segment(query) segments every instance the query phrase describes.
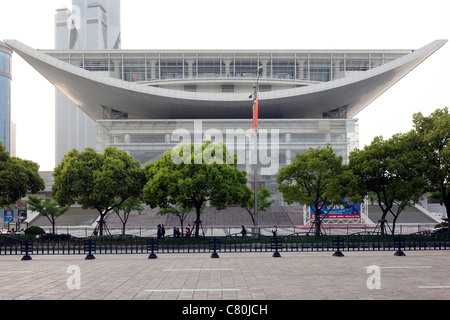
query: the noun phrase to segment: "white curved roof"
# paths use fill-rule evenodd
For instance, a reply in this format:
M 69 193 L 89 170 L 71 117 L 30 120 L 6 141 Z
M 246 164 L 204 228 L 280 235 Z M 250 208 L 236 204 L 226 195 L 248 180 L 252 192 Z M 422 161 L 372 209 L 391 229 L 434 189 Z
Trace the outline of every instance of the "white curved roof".
M 10 47 L 48 80 L 95 120 L 103 119 L 103 106 L 129 114 L 128 119 L 228 119 L 251 118 L 252 102 L 246 93 L 219 93 L 189 92 L 152 87 L 141 84 L 123 81 L 82 69 L 52 57 L 42 52 L 29 47 L 16 40 L 4 40 Z M 437 40 L 424 47 L 379 67 L 351 76 L 336 80 L 297 88 L 265 92 L 259 92 L 259 118 L 301 118 L 322 117 L 322 114 L 342 107 L 347 107 L 347 117 L 353 117 L 389 88 L 445 44 L 448 40 Z

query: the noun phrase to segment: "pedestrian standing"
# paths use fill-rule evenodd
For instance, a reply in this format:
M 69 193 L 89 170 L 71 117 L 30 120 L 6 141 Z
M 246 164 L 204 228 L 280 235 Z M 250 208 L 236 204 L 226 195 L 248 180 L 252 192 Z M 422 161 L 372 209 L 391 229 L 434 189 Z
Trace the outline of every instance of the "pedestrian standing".
M 162 231 L 161 226 L 162 225 L 158 224 L 157 229 L 157 239 L 160 239 L 162 236 Z
M 245 238 L 247 234 L 247 232 L 243 224 L 242 227 L 241 233 L 243 238 Z

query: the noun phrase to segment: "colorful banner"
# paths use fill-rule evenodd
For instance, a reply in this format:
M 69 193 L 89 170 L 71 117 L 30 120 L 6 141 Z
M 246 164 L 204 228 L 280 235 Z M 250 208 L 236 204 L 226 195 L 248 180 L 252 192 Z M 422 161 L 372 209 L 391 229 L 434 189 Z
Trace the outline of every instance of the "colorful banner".
M 7 223 L 14 222 L 14 210 L 5 209 L 4 212 L 4 223 Z
M 321 218 L 328 219 L 359 219 L 361 216 L 361 204 L 357 203 L 351 202 L 335 206 L 329 211 L 330 208 L 325 208 L 322 210 L 326 213 L 321 214 Z M 314 219 L 315 215 L 314 208 L 311 207 L 310 214 L 311 212 L 311 219 Z M 325 215 L 328 211 L 328 213 L 325 217 Z

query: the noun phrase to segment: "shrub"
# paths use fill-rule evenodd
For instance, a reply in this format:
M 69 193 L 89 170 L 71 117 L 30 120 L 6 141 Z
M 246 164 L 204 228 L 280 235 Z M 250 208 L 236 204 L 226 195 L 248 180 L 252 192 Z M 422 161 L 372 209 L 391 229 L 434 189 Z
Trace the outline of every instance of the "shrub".
M 31 226 L 25 230 L 25 234 L 35 236 L 47 233 L 40 227 L 38 226 Z
M 437 224 L 433 227 L 435 228 L 448 227 L 448 222 L 445 222 L 443 226 L 442 223 Z

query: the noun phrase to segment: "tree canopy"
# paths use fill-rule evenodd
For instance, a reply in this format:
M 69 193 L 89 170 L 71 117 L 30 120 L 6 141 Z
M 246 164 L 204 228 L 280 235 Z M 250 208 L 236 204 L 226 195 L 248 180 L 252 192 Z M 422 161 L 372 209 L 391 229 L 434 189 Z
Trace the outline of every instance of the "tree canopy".
M 165 208 L 171 205 L 186 208 L 192 208 L 196 211 L 195 236 L 199 236 L 200 215 L 203 207 L 208 203 L 219 210 L 223 210 L 229 205 L 236 204 L 244 206 L 251 196 L 251 190 L 246 186 L 247 180 L 245 171 L 237 170 L 237 155 L 231 157 L 223 144 L 213 144 L 209 141 L 202 145 L 183 144 L 164 154 L 159 161 L 145 165 L 145 173 L 147 182 L 143 190 L 143 200 L 153 208 Z
M 258 208 L 257 212 L 264 212 L 268 208 L 274 203 L 274 200 L 269 200 L 269 199 L 273 193 L 269 189 L 262 187 L 260 187 L 257 193 L 257 204 Z M 255 203 L 254 196 L 254 192 L 252 192 L 252 195 L 244 206 L 243 208 L 248 212 L 252 220 L 254 226 L 255 224 L 256 227 L 256 220 L 254 208 Z
M 395 223 L 400 213 L 411 203 L 416 203 L 423 192 L 424 188 L 423 180 L 418 170 L 418 166 L 420 158 L 419 151 L 414 147 L 415 143 L 414 137 L 410 134 L 397 134 L 385 141 L 382 137 L 375 137 L 370 146 L 366 146 L 361 150 L 356 150 L 351 153 L 349 159 L 349 167 L 359 178 L 359 189 L 363 195 L 371 194 L 375 196 L 379 206 L 382 211 L 382 216 L 379 222 L 383 234 L 385 233 L 386 217 L 389 212 L 393 215 L 393 224 L 392 233 L 395 233 Z
M 76 203 L 81 205 L 84 210 L 89 208 L 97 210 L 100 215 L 99 226 L 99 235 L 103 235 L 103 229 L 105 224 L 104 219 L 107 213 L 119 206 L 128 199 L 138 197 L 142 190 L 145 180 L 144 174 L 139 162 L 135 162 L 132 157 L 124 151 L 111 147 L 107 147 L 101 155 L 91 148 L 87 148 L 82 152 L 74 149 L 67 154 L 55 169 L 53 174 L 54 178 L 54 184 L 52 190 L 53 197 L 59 204 L 63 206 Z
M 321 218 L 328 213 L 327 209 L 351 199 L 359 199 L 355 190 L 356 182 L 356 178 L 346 165 L 343 164 L 342 157 L 335 154 L 329 145 L 324 148 L 311 149 L 304 153 L 296 155 L 292 163 L 281 168 L 280 172 L 277 178 L 278 189 L 282 194 L 283 199 L 289 204 L 298 203 L 302 205 L 310 206 L 315 212 L 314 218 L 315 234 L 320 236 L 321 230 Z
M 29 196 L 28 200 L 25 201 L 29 206 L 30 209 L 37 212 L 42 216 L 46 217 L 52 226 L 52 231 L 54 235 L 56 232 L 56 218 L 62 215 L 70 209 L 70 204 L 64 207 L 60 207 L 57 203 L 48 198 L 42 197 Z
M 45 188 L 45 184 L 39 173 L 39 165 L 34 162 L 27 160 L 23 160 L 19 158 L 10 156 L 1 142 L 0 143 L 0 207 L 4 206 L 8 206 L 15 203 L 24 197 L 29 193 L 36 193 Z
M 412 132 L 415 136 L 421 153 L 421 171 L 426 184 L 426 190 L 432 193 L 434 197 L 440 201 L 441 205 L 445 206 L 448 218 L 450 213 L 450 121 L 450 116 L 448 108 L 436 109 L 428 118 L 419 113 L 414 114 L 413 118 L 414 128 Z

